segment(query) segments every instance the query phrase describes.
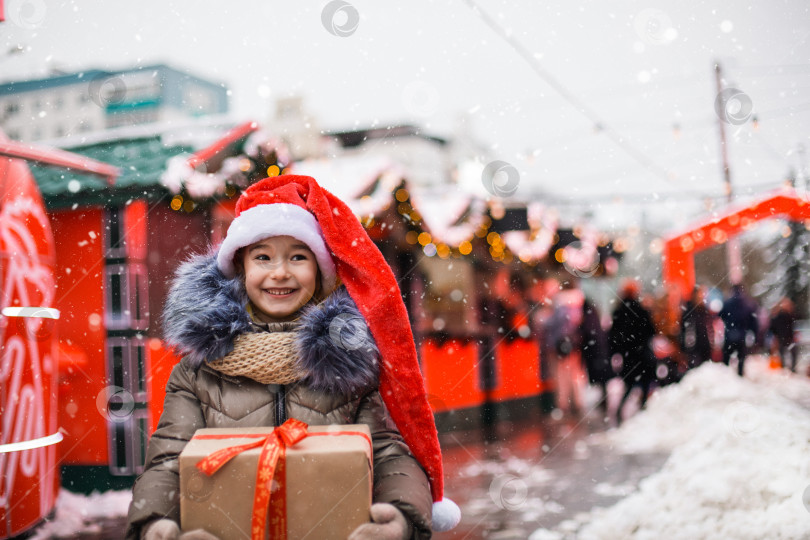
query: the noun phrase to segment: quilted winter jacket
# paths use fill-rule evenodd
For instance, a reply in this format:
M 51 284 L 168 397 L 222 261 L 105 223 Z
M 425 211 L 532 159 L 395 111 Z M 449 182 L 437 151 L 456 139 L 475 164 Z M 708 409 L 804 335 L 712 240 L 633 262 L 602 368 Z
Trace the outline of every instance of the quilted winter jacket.
M 206 361 L 225 356 L 233 347 L 233 338 L 250 327 L 238 282 L 228 284 L 234 294 L 211 294 L 222 291 L 221 280 L 228 280 L 218 273 L 211 257 L 194 259 L 182 267 L 169 295 L 163 319 L 168 340 L 187 354 L 173 370 L 167 385 L 164 411 L 148 446 L 144 472 L 135 483 L 128 517 L 127 540 L 138 540 L 143 525 L 162 517 L 179 522 L 179 479 L 178 456 L 197 429 L 208 427 L 246 427 L 278 425 L 288 418 L 295 418 L 311 425 L 362 423 L 370 427 L 373 445 L 373 501 L 391 503 L 402 511 L 411 524 L 414 539 L 430 538 L 431 494 L 426 474 L 410 452 L 390 416 L 377 389 L 376 377 L 368 378 L 369 369 L 376 374 L 376 358 L 364 347 L 326 348 L 331 321 L 337 316 L 363 321 L 361 315 L 345 291 L 338 291 L 299 319 L 299 350 L 310 371 L 309 377 L 290 385 L 266 385 L 245 377 L 225 375 L 208 366 Z M 179 302 L 183 287 L 192 287 L 195 292 L 193 305 Z M 223 306 L 223 295 L 226 302 L 235 301 L 242 311 L 234 322 L 229 306 Z M 203 343 L 190 325 L 201 325 L 209 330 Z M 347 360 L 345 354 L 355 354 Z

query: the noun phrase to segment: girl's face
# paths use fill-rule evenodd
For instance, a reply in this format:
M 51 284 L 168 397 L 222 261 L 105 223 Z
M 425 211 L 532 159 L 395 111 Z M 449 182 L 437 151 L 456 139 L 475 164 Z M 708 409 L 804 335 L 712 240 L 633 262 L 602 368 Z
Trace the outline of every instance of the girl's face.
M 263 322 L 282 322 L 294 319 L 299 311 L 314 295 L 318 289 L 319 275 L 316 258 L 309 248 L 301 241 L 289 236 L 274 236 L 259 241 L 244 248 L 242 258 L 247 294 L 254 308 L 254 315 Z

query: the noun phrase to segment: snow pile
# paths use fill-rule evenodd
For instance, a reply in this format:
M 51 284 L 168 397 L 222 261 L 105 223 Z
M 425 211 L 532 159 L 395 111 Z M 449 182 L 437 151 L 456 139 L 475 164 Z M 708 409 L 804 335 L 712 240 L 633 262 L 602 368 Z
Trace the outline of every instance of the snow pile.
M 773 388 L 780 394 L 798 403 L 810 411 L 810 392 L 808 392 L 808 379 L 804 377 L 795 375 L 784 369 L 768 369 L 766 361 L 751 364 L 750 369 L 746 363 L 746 376 L 755 382 Z
M 625 452 L 673 451 L 662 470 L 641 482 L 638 491 L 608 509 L 596 509 L 578 522 L 587 524 L 577 531 L 577 538 L 587 540 L 623 538 L 650 539 L 746 538 L 793 539 L 810 538 L 810 509 L 802 503 L 803 494 L 810 484 L 810 411 L 789 398 L 810 395 L 810 380 L 769 373 L 751 364 L 755 382 L 739 378 L 733 370 L 719 364 L 707 364 L 691 372 L 678 384 L 659 390 L 649 402 L 647 409 L 626 422 L 624 426 L 607 434 L 602 442 Z M 784 387 L 790 387 L 791 396 L 786 397 L 779 392 Z M 552 532 L 540 530 L 534 538 Z
M 121 518 L 126 517 L 132 496 L 131 490 L 109 491 L 102 493 L 95 492 L 87 496 L 61 489 L 56 502 L 56 512 L 54 518 L 36 529 L 36 533 L 30 540 L 47 539 L 57 537 L 65 537 L 81 533 L 86 534 L 101 533 L 101 520 Z

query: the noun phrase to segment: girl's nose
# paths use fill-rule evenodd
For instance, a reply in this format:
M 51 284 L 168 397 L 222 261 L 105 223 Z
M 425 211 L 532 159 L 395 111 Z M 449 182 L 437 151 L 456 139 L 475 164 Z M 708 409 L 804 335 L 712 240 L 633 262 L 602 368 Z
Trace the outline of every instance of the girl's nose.
M 271 267 L 270 274 L 275 278 L 284 278 L 289 276 L 289 271 L 288 267 L 286 263 L 281 261 L 271 263 Z

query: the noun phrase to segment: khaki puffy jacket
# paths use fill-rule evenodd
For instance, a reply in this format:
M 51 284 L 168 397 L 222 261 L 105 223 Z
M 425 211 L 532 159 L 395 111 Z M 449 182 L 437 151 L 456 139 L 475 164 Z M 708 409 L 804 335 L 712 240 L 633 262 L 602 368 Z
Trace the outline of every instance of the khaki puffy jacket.
M 181 362 L 174 369 L 168 382 L 164 411 L 157 429 L 148 445 L 145 471 L 138 479 L 133 489 L 133 500 L 129 510 L 127 540 L 137 540 L 143 525 L 156 519 L 167 518 L 179 522 L 179 479 L 178 456 L 197 429 L 207 427 L 274 426 L 290 417 L 312 425 L 367 423 L 371 431 L 373 443 L 373 501 L 390 503 L 398 507 L 412 524 L 413 539 L 430 539 L 430 519 L 432 502 L 427 477 L 418 463 L 411 455 L 389 415 L 378 391 L 374 387 L 351 395 L 340 396 L 317 391 L 300 384 L 287 386 L 265 385 L 248 378 L 226 376 L 205 365 L 195 369 L 187 362 Z M 278 418 L 279 395 L 283 395 L 286 418 Z

